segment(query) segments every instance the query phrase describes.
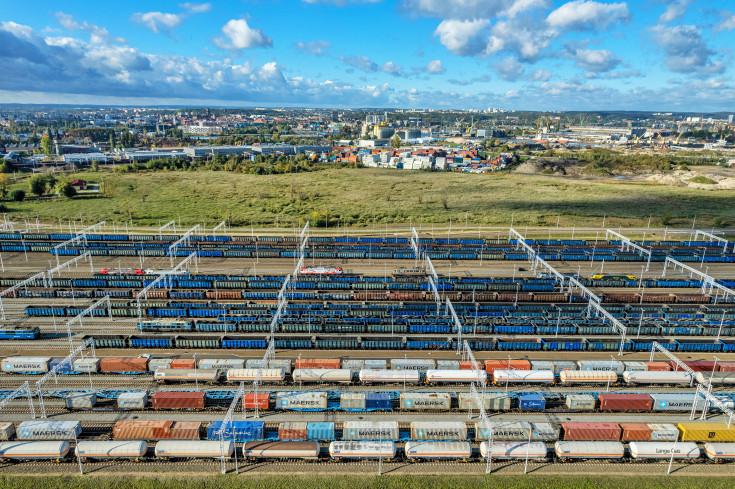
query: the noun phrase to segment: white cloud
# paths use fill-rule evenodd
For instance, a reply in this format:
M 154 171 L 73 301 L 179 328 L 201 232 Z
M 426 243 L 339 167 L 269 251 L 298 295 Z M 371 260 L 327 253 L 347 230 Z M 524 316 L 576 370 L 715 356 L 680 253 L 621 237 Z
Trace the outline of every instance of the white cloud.
M 550 13 L 547 18 L 548 25 L 566 31 L 604 30 L 612 24 L 630 21 L 631 15 L 625 2 L 607 4 L 594 1 L 574 0 L 563 5 Z
M 211 3 L 195 3 L 189 2 L 183 3 L 178 5 L 190 14 L 203 13 L 207 12 L 211 10 Z
M 306 42 L 298 42 L 294 45 L 299 49 L 305 51 L 313 55 L 319 56 L 327 54 L 331 46 L 331 42 L 319 40 L 318 41 Z
M 566 47 L 565 56 L 574 60 L 578 67 L 594 73 L 603 73 L 614 69 L 623 61 L 609 50 L 598 50 L 588 49 L 586 46 L 582 47 L 571 44 Z
M 549 71 L 541 69 L 538 69 L 528 76 L 529 81 L 539 81 L 543 82 L 547 81 L 552 77 L 553 73 Z
M 431 74 L 441 74 L 447 71 L 446 70 L 441 60 L 437 59 L 429 62 L 426 67 L 426 71 Z
M 380 67 L 380 71 L 387 73 L 394 76 L 401 76 L 403 67 L 390 61 L 385 63 Z
M 164 32 L 169 32 L 183 23 L 183 14 L 177 14 L 158 12 L 150 12 L 142 13 L 138 12 L 133 14 L 131 17 L 131 21 L 140 24 L 155 33 Z
M 524 74 L 525 66 L 513 57 L 509 57 L 499 61 L 493 65 L 500 78 L 506 81 L 515 81 L 521 78 Z
M 348 57 L 341 55 L 340 60 L 346 64 L 353 67 L 365 72 L 375 72 L 379 69 L 378 65 L 369 58 L 365 56 L 359 55 L 354 55 Z
M 486 49 L 484 54 L 490 54 L 503 51 L 512 53 L 524 62 L 536 62 L 541 56 L 543 51 L 549 47 L 550 43 L 558 37 L 558 32 L 552 29 L 536 26 L 529 28 L 528 23 L 521 19 L 511 19 L 498 22 L 493 26 Z
M 107 42 L 111 40 L 117 42 L 124 42 L 124 39 L 118 37 L 113 39 L 110 39 L 109 31 L 105 28 L 90 24 L 85 21 L 81 23 L 74 20 L 71 15 L 56 11 L 55 16 L 61 26 L 70 31 L 74 31 L 78 30 L 85 31 L 90 33 L 90 41 L 94 44 L 99 44 Z
M 271 38 L 266 36 L 262 30 L 258 29 L 252 29 L 245 19 L 232 19 L 223 26 L 222 31 L 226 38 L 216 38 L 215 42 L 220 48 L 231 50 L 237 50 L 248 49 L 256 47 L 272 47 L 273 43 Z
M 727 10 L 723 10 L 720 14 L 722 20 L 716 25 L 714 30 L 719 32 L 725 30 L 735 30 L 735 14 Z
M 695 1 L 693 0 L 660 0 L 667 5 L 666 11 L 659 17 L 659 22 L 662 23 L 670 22 L 682 16 L 686 13 L 687 8 Z
M 469 20 L 481 18 L 491 18 L 501 15 L 513 16 L 523 11 L 548 6 L 551 0 L 403 0 L 400 4 L 400 10 L 409 15 L 420 16 L 442 19 Z
M 721 61 L 714 62 L 709 58 L 715 54 L 707 45 L 698 27 L 691 25 L 682 25 L 670 27 L 659 25 L 652 28 L 654 43 L 663 48 L 666 56 L 665 60 L 667 68 L 673 72 L 692 74 L 719 74 L 725 71 L 725 66 Z
M 487 42 L 487 37 L 486 30 L 491 22 L 486 19 L 476 19 L 472 20 L 443 20 L 436 29 L 434 35 L 438 36 L 441 43 L 443 45 L 454 54 L 459 55 L 475 55 L 483 52 Z

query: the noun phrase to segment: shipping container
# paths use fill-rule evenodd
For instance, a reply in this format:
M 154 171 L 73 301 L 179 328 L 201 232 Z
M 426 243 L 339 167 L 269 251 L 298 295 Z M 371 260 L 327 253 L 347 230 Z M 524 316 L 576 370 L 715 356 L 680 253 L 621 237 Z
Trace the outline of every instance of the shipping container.
M 195 369 L 195 361 L 192 357 L 192 359 L 173 359 L 170 364 L 169 368 L 174 369 Z
M 15 428 L 13 422 L 0 422 L 0 441 L 4 441 L 11 440 L 15 434 Z
M 623 363 L 625 367 L 625 371 L 629 372 L 633 372 L 648 371 L 648 368 L 645 362 L 633 361 L 624 361 Z
M 606 392 L 598 395 L 600 406 L 600 410 L 607 411 L 652 411 L 653 399 L 647 394 L 608 393 Z
M 648 426 L 650 430 L 650 441 L 676 441 L 678 438 L 679 432 L 676 426 L 672 424 L 666 424 L 650 423 L 646 426 Z
M 67 409 L 90 409 L 94 407 L 97 402 L 97 397 L 96 393 L 76 393 L 70 395 L 65 398 L 65 402 Z
M 412 370 L 424 373 L 431 369 L 435 369 L 436 367 L 435 361 L 430 359 L 391 359 L 390 362 L 392 370 Z
M 223 370 L 236 369 L 243 369 L 244 367 L 245 360 L 241 359 L 201 359 L 198 363 L 198 369 L 219 369 Z
M 451 406 L 451 397 L 449 393 L 430 393 L 414 392 L 414 393 L 400 392 L 400 408 L 403 410 L 433 410 L 448 411 Z
M 565 405 L 568 409 L 581 410 L 594 410 L 596 405 L 596 401 L 595 397 L 589 394 L 567 394 L 565 401 Z
M 307 440 L 314 441 L 331 441 L 335 439 L 335 422 L 309 422 L 306 429 Z M 279 429 L 279 439 L 280 437 L 280 427 Z
M 530 393 L 528 394 L 522 394 L 518 396 L 519 409 L 524 410 L 541 410 L 545 409 L 546 404 L 546 400 L 542 395 L 534 393 Z
M 336 358 L 299 358 L 295 360 L 295 369 L 340 369 L 340 359 Z
M 603 422 L 562 422 L 563 440 L 582 441 L 596 441 L 601 440 L 618 441 L 621 437 L 621 428 L 617 423 Z
M 144 357 L 105 357 L 100 360 L 99 368 L 101 373 L 141 374 L 148 372 L 148 363 L 149 359 Z
M 307 411 L 322 411 L 327 409 L 327 392 L 276 392 L 276 409 L 286 410 Z
M 266 410 L 269 409 L 270 398 L 270 394 L 266 392 L 264 393 L 258 393 L 248 392 L 243 394 L 242 406 L 244 410 L 249 409 L 262 409 Z
M 16 430 L 17 440 L 65 440 L 72 441 L 78 438 L 81 433 L 81 423 L 78 421 L 26 421 L 19 424 Z
M 651 362 L 645 362 L 648 371 L 670 371 L 671 369 L 670 365 L 666 362 L 660 361 L 655 361 Z
M 170 439 L 171 435 L 171 428 L 175 422 L 171 421 L 135 420 L 121 420 L 116 422 L 113 428 L 113 438 L 117 440 L 119 439 L 132 440 L 155 440 Z
M 618 374 L 622 374 L 624 372 L 625 368 L 623 363 L 619 361 L 607 360 L 587 360 L 583 361 L 577 361 L 578 369 L 581 371 L 612 371 Z
M 511 398 L 507 393 L 487 392 L 483 395 L 482 393 L 478 393 L 482 401 L 485 410 L 492 411 L 511 410 Z M 462 392 L 458 393 L 459 405 L 459 409 L 469 410 L 470 408 L 475 411 L 479 409 L 470 393 Z
M 642 423 L 619 423 L 622 430 L 622 434 L 621 441 L 649 441 L 651 438 L 651 430 L 648 424 Z
M 227 423 L 222 434 L 223 438 L 229 440 L 233 440 L 233 428 L 234 430 L 234 441 L 238 443 L 250 441 L 261 440 L 264 438 L 265 423 L 262 421 L 232 421 L 231 423 Z M 207 428 L 207 440 L 219 440 L 222 429 L 223 421 L 212 421 Z
M 151 398 L 152 409 L 193 409 L 200 410 L 205 408 L 205 392 L 171 391 L 156 391 Z
M 7 357 L 2 359 L 2 371 L 10 373 L 40 373 L 47 372 L 49 369 L 50 357 Z
M 531 370 L 531 363 L 527 360 L 485 360 L 485 369 L 489 374 L 493 374 L 496 369 L 503 370 Z
M 679 423 L 678 426 L 681 437 L 681 441 L 698 441 L 702 442 L 709 441 L 714 441 L 735 442 L 735 425 L 728 426 L 726 423 L 701 423 L 692 422 L 688 423 Z
M 134 392 L 126 392 L 120 393 L 117 399 L 117 406 L 122 409 L 144 409 L 148 400 L 147 391 L 136 391 Z
M 77 372 L 90 372 L 94 373 L 98 372 L 99 368 L 99 359 L 95 358 L 82 358 L 76 359 L 73 363 L 73 370 Z
M 475 440 L 488 440 L 492 432 L 492 440 L 507 440 L 518 441 L 529 440 L 532 435 L 533 428 L 529 422 L 490 422 L 487 428 L 480 422 L 475 422 Z
M 689 393 L 652 393 L 648 395 L 653 399 L 652 410 L 655 411 L 684 411 L 688 412 L 692 410 L 694 404 L 695 396 L 697 399 L 697 410 L 702 410 L 704 406 L 704 400 L 701 396 Z
M 411 440 L 467 440 L 467 428 L 465 422 L 461 421 L 411 421 L 410 426 Z
M 397 441 L 399 438 L 399 427 L 397 421 L 345 421 L 343 424 L 343 440 L 388 440 Z

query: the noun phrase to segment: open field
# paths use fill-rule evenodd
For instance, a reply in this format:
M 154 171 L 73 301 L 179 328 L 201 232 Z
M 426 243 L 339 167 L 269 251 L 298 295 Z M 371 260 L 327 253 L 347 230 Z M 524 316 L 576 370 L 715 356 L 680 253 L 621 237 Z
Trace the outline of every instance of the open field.
M 184 479 L 177 475 L 147 475 L 113 479 L 108 475 L 93 475 L 83 478 L 71 476 L 6 476 L 0 480 L 2 487 L 9 489 L 52 489 L 74 487 L 78 489 L 95 489 L 112 486 L 117 489 L 138 488 L 175 489 L 183 488 L 192 489 L 215 487 L 222 489 L 237 488 L 279 489 L 322 488 L 338 489 L 359 487 L 368 489 L 409 488 L 481 488 L 485 489 L 511 487 L 515 489 L 536 488 L 571 489 L 601 489 L 625 487 L 632 489 L 664 488 L 670 489 L 706 487 L 716 489 L 732 488 L 730 477 L 673 476 L 668 478 L 663 475 L 650 475 L 650 467 L 646 476 L 643 471 L 637 471 L 635 479 L 605 475 L 596 471 L 597 475 L 513 475 L 401 475 L 377 477 L 373 474 L 365 473 L 358 476 L 341 475 L 337 477 L 295 474 L 270 476 L 251 474 L 242 477 L 193 475 Z M 615 472 L 621 466 L 609 465 L 608 475 Z M 422 472 L 434 472 L 433 468 Z M 727 471 L 718 471 L 725 475 Z
M 72 177 L 102 184 L 103 193 L 78 196 L 71 200 L 56 198 L 30 199 L 22 203 L 6 202 L 9 220 L 25 217 L 46 220 L 83 218 L 85 222 L 105 220 L 153 226 L 176 218 L 184 225 L 205 222 L 208 227 L 225 219 L 234 227 L 271 226 L 278 221 L 279 227 L 288 229 L 310 220 L 314 228 L 335 227 L 339 223 L 370 229 L 388 223 L 421 223 L 426 230 L 430 223 L 464 225 L 466 219 L 470 225 L 505 226 L 513 222 L 515 226 L 556 226 L 558 214 L 561 226 L 599 226 L 604 215 L 608 227 L 644 227 L 652 214 L 652 226 L 690 226 L 695 215 L 700 227 L 728 227 L 735 224 L 735 193 L 646 182 L 568 179 L 563 177 L 502 173 L 486 175 L 369 169 L 341 169 L 309 173 L 278 175 L 251 175 L 213 171 L 118 174 L 107 171 L 96 173 L 77 173 Z M 27 183 L 20 178 L 10 187 L 27 189 Z

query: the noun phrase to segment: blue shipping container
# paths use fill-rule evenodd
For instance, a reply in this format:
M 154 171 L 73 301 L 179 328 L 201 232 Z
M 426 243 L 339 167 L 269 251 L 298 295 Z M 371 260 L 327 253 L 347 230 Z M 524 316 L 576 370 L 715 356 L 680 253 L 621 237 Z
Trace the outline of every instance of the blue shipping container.
M 520 409 L 525 410 L 541 410 L 545 409 L 545 398 L 538 394 L 525 394 L 520 396 L 519 397 L 519 405 Z
M 227 440 L 232 440 L 233 434 L 233 425 L 234 427 L 235 442 L 242 442 L 260 440 L 264 437 L 264 421 L 233 421 L 232 424 L 228 423 L 224 430 L 224 438 Z M 222 421 L 213 421 L 210 425 L 207 432 L 207 440 L 219 440 L 220 430 L 222 425 Z
M 315 441 L 331 441 L 335 439 L 335 424 L 332 422 L 311 422 L 307 424 L 307 439 Z

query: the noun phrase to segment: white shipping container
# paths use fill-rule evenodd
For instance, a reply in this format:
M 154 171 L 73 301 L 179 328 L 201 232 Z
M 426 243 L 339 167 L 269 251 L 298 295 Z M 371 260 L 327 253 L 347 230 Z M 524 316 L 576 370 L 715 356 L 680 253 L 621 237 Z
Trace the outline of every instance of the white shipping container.
M 412 393 L 400 392 L 400 407 L 404 410 L 437 410 L 446 411 L 450 409 L 451 403 L 451 397 L 449 393 L 422 393 L 418 392 Z
M 594 410 L 596 401 L 593 395 L 586 394 L 567 394 L 565 402 L 565 406 L 570 409 L 583 410 Z
M 76 393 L 70 395 L 65 398 L 65 403 L 67 408 L 72 409 L 91 409 L 96 404 L 97 400 L 96 393 Z
M 241 359 L 201 359 L 198 363 L 198 368 L 203 369 L 243 369 L 244 367 L 245 360 Z
M 7 372 L 46 372 L 49 370 L 48 365 L 51 359 L 50 357 L 7 357 L 2 360 L 2 371 Z
M 623 361 L 626 371 L 648 371 L 648 367 L 645 362 L 633 361 Z
M 396 370 L 414 370 L 425 373 L 427 370 L 436 368 L 434 360 L 430 359 L 391 359 L 391 369 Z
M 290 359 L 269 359 L 267 368 L 276 369 L 283 369 L 287 373 L 291 373 L 292 369 L 292 364 Z M 262 368 L 264 367 L 262 359 L 248 359 L 246 363 L 246 368 L 250 369 L 257 368 Z
M 625 369 L 623 363 L 619 361 L 609 360 L 587 360 L 581 361 L 582 360 L 576 362 L 580 371 L 612 371 L 618 374 L 622 374 Z
M 569 370 L 577 370 L 576 362 L 572 361 L 554 361 L 554 373 L 558 376 L 562 371 Z
M 366 406 L 366 394 L 358 392 L 340 392 L 340 409 L 347 410 L 364 410 Z
M 73 370 L 77 372 L 98 372 L 99 368 L 99 358 L 85 358 L 83 359 L 78 359 L 73 362 Z
M 497 411 L 504 410 L 509 410 L 511 407 L 511 398 L 507 393 L 497 392 L 486 392 L 483 397 L 483 393 L 477 392 L 482 401 L 485 410 Z M 464 392 L 460 392 L 458 396 L 459 402 L 459 409 L 469 410 L 470 406 L 474 410 L 478 410 L 478 407 L 474 401 L 470 393 Z
M 169 368 L 173 360 L 171 359 L 150 359 L 149 364 L 149 371 L 155 371 L 159 368 Z
M 327 409 L 327 402 L 328 398 L 326 392 L 276 392 L 276 409 L 289 410 L 323 410 Z
M 368 359 L 363 362 L 365 362 L 364 367 L 366 369 L 386 369 L 387 367 L 387 361 L 384 359 Z
M 467 440 L 467 428 L 465 422 L 453 421 L 414 421 L 410 423 L 411 440 Z
M 678 439 L 679 433 L 677 426 L 670 424 L 663 424 L 651 423 L 647 425 L 651 431 L 650 437 L 651 441 L 675 441 Z
M 15 428 L 13 422 L 0 422 L 0 440 L 10 440 L 14 436 L 15 432 Z
M 635 459 L 664 459 L 668 460 L 672 458 L 677 459 L 696 459 L 700 458 L 701 454 L 700 450 L 696 443 L 688 442 L 660 442 L 630 441 L 629 446 L 631 457 Z
M 531 439 L 534 441 L 555 441 L 559 439 L 560 429 L 559 425 L 545 422 L 532 422 L 531 425 L 533 430 Z
M 17 436 L 19 440 L 73 440 L 81 434 L 81 423 L 78 421 L 25 421 L 20 424 L 17 429 Z
M 649 393 L 649 395 L 653 400 L 652 411 L 691 411 L 693 407 L 695 396 L 694 394 L 674 393 Z M 703 409 L 705 401 L 703 397 L 697 395 L 697 403 L 696 410 L 700 411 Z
M 460 370 L 460 365 L 458 360 L 441 360 L 441 359 L 436 361 L 437 369 L 444 370 Z
M 492 432 L 492 440 L 505 441 L 519 441 L 528 440 L 532 435 L 533 428 L 530 422 L 490 422 L 488 428 L 484 428 L 480 422 L 475 422 L 475 436 L 476 440 L 488 440 Z
M 365 360 L 359 359 L 344 359 L 342 362 L 342 369 L 349 369 L 353 375 L 359 373 L 359 371 L 365 368 Z
M 491 443 L 488 441 L 483 441 L 480 445 L 480 454 L 482 458 L 486 458 L 490 452 L 492 459 L 525 459 L 534 460 L 545 459 L 547 455 L 547 448 L 545 443 L 541 442 L 499 441 L 494 441 Z
M 147 396 L 147 392 L 143 391 L 137 391 L 135 392 L 128 392 L 120 394 L 117 399 L 117 404 L 119 408 L 128 409 L 144 409 L 147 403 L 148 398 Z
M 388 440 L 397 441 L 399 438 L 399 426 L 397 421 L 345 421 L 343 424 L 343 440 Z
M 554 366 L 554 362 L 550 361 L 531 360 L 531 370 L 549 370 L 553 372 L 555 367 Z

